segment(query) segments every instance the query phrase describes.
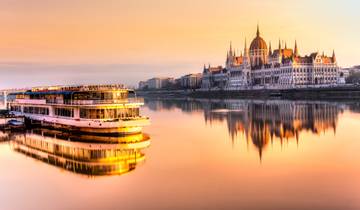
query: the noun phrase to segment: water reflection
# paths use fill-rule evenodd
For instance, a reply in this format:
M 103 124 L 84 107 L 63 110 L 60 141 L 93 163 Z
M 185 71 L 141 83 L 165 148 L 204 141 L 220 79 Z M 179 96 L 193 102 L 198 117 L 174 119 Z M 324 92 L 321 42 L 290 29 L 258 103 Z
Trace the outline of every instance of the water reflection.
M 336 130 L 339 114 L 343 112 L 346 106 L 350 109 L 360 107 L 351 103 L 347 105 L 343 103 L 316 101 L 309 102 L 307 101 L 289 101 L 271 100 L 267 101 L 257 100 L 198 100 L 147 100 L 146 103 L 149 109 L 157 111 L 165 109 L 170 110 L 178 108 L 185 112 L 191 113 L 196 112 L 203 112 L 205 123 L 212 124 L 215 122 L 225 122 L 232 141 L 238 136 L 244 137 L 248 144 L 250 141 L 257 149 L 261 160 L 263 151 L 269 144 L 279 140 L 281 146 L 284 141 L 296 141 L 298 144 L 300 140 L 300 133 L 305 132 L 310 132 L 315 135 L 319 135 L 330 131 L 336 134 Z
M 0 131 L 0 142 L 4 142 L 10 140 L 10 137 L 11 133 L 6 131 Z
M 140 134 L 121 137 L 98 136 L 86 135 L 79 135 L 41 128 L 42 129 L 34 129 L 21 134 L 12 135 L 10 143 L 11 148 L 15 151 L 48 164 L 64 169 L 68 171 L 93 177 L 95 176 L 114 175 L 118 175 L 126 173 L 135 169 L 138 164 L 144 161 L 145 155 L 142 150 L 150 145 L 150 141 L 149 136 L 145 134 Z

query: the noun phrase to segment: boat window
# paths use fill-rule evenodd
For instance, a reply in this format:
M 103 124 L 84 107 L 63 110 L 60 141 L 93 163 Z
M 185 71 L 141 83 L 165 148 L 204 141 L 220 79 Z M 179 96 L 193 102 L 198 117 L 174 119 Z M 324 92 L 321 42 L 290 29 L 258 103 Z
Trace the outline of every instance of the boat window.
M 10 110 L 11 111 L 21 112 L 21 106 L 19 106 L 11 105 Z
M 24 111 L 22 112 L 27 113 L 34 114 L 49 115 L 49 109 L 44 107 L 33 107 L 25 106 L 24 109 Z
M 73 98 L 73 100 L 113 100 L 126 99 L 128 96 L 127 92 L 121 91 L 112 91 L 108 92 L 80 92 L 74 93 Z
M 122 108 L 120 109 L 80 109 L 80 118 L 89 119 L 118 119 L 129 118 L 138 117 L 139 115 L 139 108 L 125 108 L 127 109 Z
M 70 117 L 74 117 L 74 110 L 71 108 L 55 108 L 55 115 L 59 116 Z

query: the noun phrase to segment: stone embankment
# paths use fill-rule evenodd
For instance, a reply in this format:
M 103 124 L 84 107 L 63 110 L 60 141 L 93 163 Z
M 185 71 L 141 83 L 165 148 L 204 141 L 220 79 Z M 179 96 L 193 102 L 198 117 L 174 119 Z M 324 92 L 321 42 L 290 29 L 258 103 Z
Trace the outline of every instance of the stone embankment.
M 211 91 L 195 91 L 173 90 L 149 91 L 137 91 L 137 95 L 142 97 L 161 98 L 184 98 L 188 97 L 195 98 L 215 98 L 254 99 L 267 99 L 276 98 L 281 99 L 304 100 L 360 100 L 360 86 L 352 86 L 350 87 L 312 88 L 293 89 L 279 90 L 261 89 L 253 90 L 245 90 L 227 91 L 223 90 Z

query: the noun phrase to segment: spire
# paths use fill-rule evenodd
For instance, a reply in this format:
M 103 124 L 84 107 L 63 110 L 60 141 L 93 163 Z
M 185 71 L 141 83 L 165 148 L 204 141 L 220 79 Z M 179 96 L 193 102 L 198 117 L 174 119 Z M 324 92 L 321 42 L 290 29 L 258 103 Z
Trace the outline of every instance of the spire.
M 297 42 L 295 39 L 294 55 L 297 56 L 299 55 L 298 51 Z
M 260 35 L 259 24 L 257 24 L 257 33 L 256 34 L 258 38 Z
M 335 51 L 333 49 L 333 53 L 332 57 L 334 64 L 336 61 Z
M 279 42 L 278 49 L 279 53 L 278 51 L 279 55 L 278 53 L 279 57 L 281 57 L 282 53 L 281 41 L 279 37 Z
M 271 41 L 270 43 L 269 41 L 269 55 L 273 54 L 272 53 Z
M 279 44 L 278 47 L 280 53 L 281 50 L 281 41 L 279 37 Z
M 285 49 L 287 49 L 287 43 L 285 41 Z
M 247 41 L 245 37 L 244 50 L 244 56 L 247 56 L 248 54 L 247 45 Z
M 230 41 L 230 50 L 229 51 L 231 55 L 232 53 L 232 41 Z

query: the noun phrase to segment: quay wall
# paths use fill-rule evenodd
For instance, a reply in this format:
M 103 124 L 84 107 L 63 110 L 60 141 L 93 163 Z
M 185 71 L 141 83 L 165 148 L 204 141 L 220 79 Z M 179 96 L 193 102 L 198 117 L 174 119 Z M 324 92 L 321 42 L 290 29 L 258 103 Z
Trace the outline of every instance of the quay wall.
M 360 100 L 360 87 L 331 87 L 327 88 L 313 88 L 291 89 L 276 90 L 268 89 L 244 90 L 221 90 L 201 91 L 197 90 L 187 91 L 175 91 L 171 90 L 151 91 L 138 91 L 137 95 L 141 97 L 160 98 L 184 98 L 188 97 L 195 98 L 211 98 L 246 99 L 265 99 L 270 98 L 286 99 L 297 100 Z

